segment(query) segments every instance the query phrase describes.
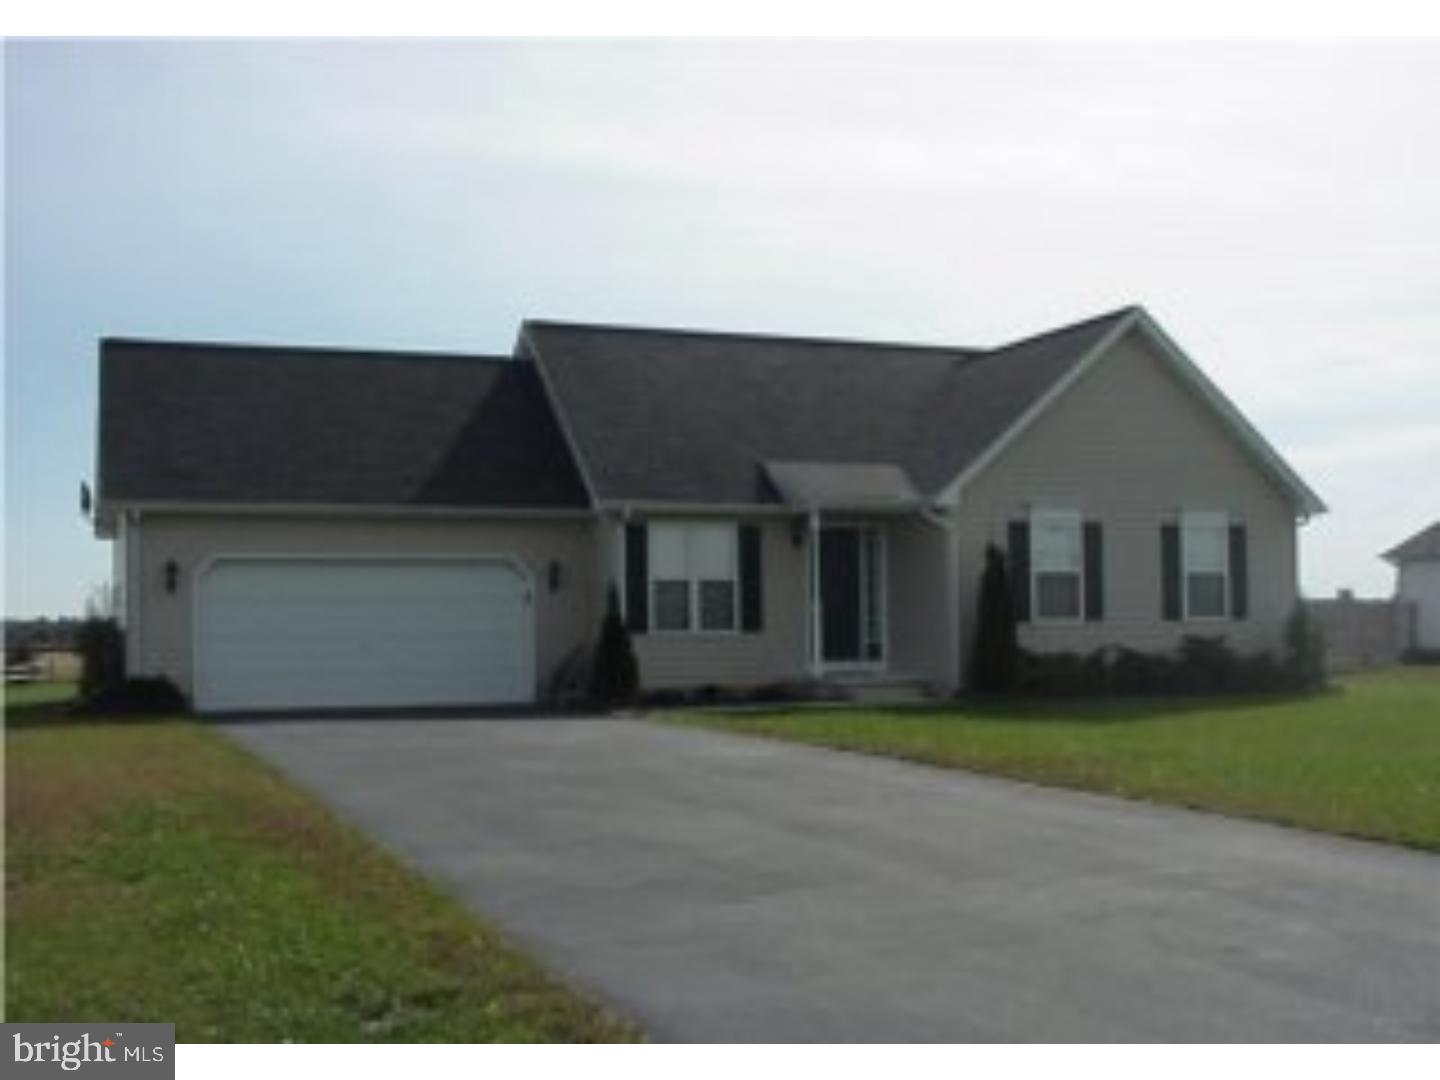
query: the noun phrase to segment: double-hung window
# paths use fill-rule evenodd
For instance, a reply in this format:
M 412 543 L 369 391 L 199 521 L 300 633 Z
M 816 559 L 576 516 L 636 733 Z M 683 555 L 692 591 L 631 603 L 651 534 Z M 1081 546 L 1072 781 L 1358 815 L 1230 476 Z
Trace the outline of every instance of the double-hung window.
M 649 526 L 649 590 L 651 609 L 650 626 L 657 631 L 735 631 L 737 627 L 737 529 L 733 523 L 690 522 L 655 522 Z
M 1227 599 L 1229 595 L 1228 518 L 1224 513 L 1202 512 L 1187 512 L 1182 515 L 1181 528 L 1182 578 L 1185 618 L 1224 618 L 1227 614 Z
M 1030 546 L 1032 609 L 1037 620 L 1080 620 L 1083 609 L 1083 545 L 1081 515 L 1075 510 L 1034 510 L 1030 519 Z

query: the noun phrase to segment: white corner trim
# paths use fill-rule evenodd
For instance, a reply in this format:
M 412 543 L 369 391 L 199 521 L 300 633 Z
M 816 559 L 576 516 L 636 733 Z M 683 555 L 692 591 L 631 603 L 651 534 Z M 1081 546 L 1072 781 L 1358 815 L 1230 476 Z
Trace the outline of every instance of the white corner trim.
M 958 500 L 960 493 L 1022 435 L 1109 352 L 1112 345 L 1135 325 L 1141 313 L 1137 308 L 1128 313 L 1065 374 L 1034 402 L 993 442 L 940 492 L 936 501 L 948 503 Z

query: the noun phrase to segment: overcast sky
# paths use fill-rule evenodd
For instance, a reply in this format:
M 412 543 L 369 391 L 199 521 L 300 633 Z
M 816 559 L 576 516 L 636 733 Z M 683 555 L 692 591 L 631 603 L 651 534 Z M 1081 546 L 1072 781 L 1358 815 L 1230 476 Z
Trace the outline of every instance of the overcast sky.
M 108 546 L 92 539 L 77 510 L 77 485 L 93 475 L 97 337 L 120 335 L 508 352 L 519 319 L 529 316 L 989 345 L 1131 302 L 1144 303 L 1333 508 L 1302 530 L 1302 587 L 1317 595 L 1345 585 L 1388 596 L 1393 574 L 1376 555 L 1440 516 L 1440 45 L 1429 43 L 974 42 L 966 43 L 284 43 L 12 43 L 5 46 L 7 614 L 74 612 L 108 572 Z

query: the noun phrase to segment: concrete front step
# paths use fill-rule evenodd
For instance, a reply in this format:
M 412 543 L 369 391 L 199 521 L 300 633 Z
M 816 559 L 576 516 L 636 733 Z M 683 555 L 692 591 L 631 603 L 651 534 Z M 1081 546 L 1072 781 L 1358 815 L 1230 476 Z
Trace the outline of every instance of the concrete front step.
M 918 703 L 930 700 L 933 696 L 928 682 L 918 677 L 895 673 L 861 674 L 831 675 L 826 681 L 844 693 L 850 701 L 862 704 L 895 704 Z

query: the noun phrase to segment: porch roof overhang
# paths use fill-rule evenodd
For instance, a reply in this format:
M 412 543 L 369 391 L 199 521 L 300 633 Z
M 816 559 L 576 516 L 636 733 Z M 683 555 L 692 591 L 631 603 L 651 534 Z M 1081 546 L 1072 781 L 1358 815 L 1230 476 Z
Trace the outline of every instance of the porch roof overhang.
M 921 510 L 927 504 L 902 467 L 891 463 L 854 463 L 767 461 L 763 463 L 764 472 L 784 503 L 796 511 L 833 511 L 876 513 L 907 513 Z

